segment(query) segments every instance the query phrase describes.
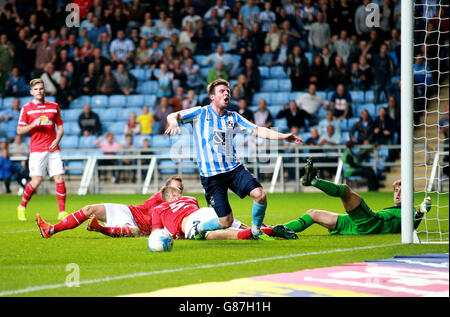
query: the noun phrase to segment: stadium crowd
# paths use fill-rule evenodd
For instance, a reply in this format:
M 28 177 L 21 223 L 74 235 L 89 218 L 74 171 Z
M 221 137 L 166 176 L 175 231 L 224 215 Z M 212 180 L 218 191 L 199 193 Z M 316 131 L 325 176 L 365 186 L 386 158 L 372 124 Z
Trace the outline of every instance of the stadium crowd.
M 141 113 L 131 112 L 121 135 L 161 135 L 165 128 L 165 119 L 171 112 L 209 103 L 204 93 L 206 84 L 220 77 L 232 82 L 230 108 L 258 125 L 272 128 L 277 119 L 285 118 L 288 130 L 311 135 L 305 140 L 307 145 L 344 144 L 350 140 L 357 144 L 398 144 L 400 109 L 400 0 L 288 0 L 268 1 L 204 0 L 126 1 L 110 0 L 74 1 L 81 5 L 79 26 L 67 26 L 66 1 L 12 1 L 1 1 L 0 24 L 0 95 L 3 99 L 13 97 L 12 107 L 0 109 L 0 138 L 13 145 L 21 98 L 29 96 L 28 81 L 39 76 L 44 80 L 47 93 L 65 112 L 81 96 L 108 95 L 137 95 L 141 80 L 157 82 L 154 104 L 141 104 Z M 438 57 L 448 57 L 448 51 L 437 49 L 433 44 L 425 50 L 425 44 L 448 43 L 448 11 L 431 5 L 426 12 L 417 6 L 415 23 L 420 32 L 415 32 L 415 47 L 414 74 L 416 98 L 434 92 L 423 88 L 425 84 L 438 81 L 438 71 L 443 66 Z M 271 110 L 272 104 L 263 99 L 255 101 L 254 95 L 264 90 L 262 68 L 268 69 L 281 66 L 293 92 L 302 92 L 289 100 L 275 114 Z M 98 114 L 86 103 L 78 119 L 80 136 L 94 135 L 101 136 L 107 131 Z M 373 91 L 374 112 L 356 107 L 351 92 Z M 370 2 L 378 4 L 380 11 L 379 27 L 369 27 L 365 21 L 370 12 L 364 9 Z M 348 120 L 348 137 L 344 139 L 341 129 L 343 120 Z M 414 106 L 418 110 L 425 108 L 421 98 Z M 440 38 L 433 30 L 447 31 Z M 148 78 L 139 78 L 141 73 L 148 74 Z

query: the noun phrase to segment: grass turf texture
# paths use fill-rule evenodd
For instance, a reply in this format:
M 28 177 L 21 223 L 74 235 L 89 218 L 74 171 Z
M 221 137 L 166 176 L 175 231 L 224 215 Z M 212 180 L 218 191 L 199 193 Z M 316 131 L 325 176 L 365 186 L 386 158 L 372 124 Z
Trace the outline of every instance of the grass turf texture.
M 449 251 L 449 244 L 394 245 L 376 248 L 363 248 L 369 246 L 401 243 L 401 234 L 393 234 L 362 236 L 330 236 L 327 230 L 316 224 L 300 234 L 298 240 L 254 241 L 192 241 L 176 240 L 172 252 L 152 253 L 147 249 L 147 238 L 111 238 L 85 229 L 87 222 L 75 229 L 62 232 L 49 239 L 41 238 L 34 219 L 36 213 L 40 213 L 44 219 L 53 224 L 57 222 L 57 203 L 54 195 L 35 195 L 27 208 L 27 222 L 18 222 L 16 208 L 20 201 L 20 197 L 3 195 L 0 198 L 0 296 L 113 296 L 152 291 L 164 288 L 215 281 L 226 281 L 231 279 L 339 265 L 349 263 L 388 258 L 401 254 L 417 254 Z M 264 223 L 269 224 L 283 223 L 301 216 L 306 210 L 313 208 L 344 212 L 339 199 L 319 193 L 268 194 L 269 205 Z M 73 212 L 86 205 L 104 202 L 132 204 L 139 204 L 148 197 L 141 195 L 89 195 L 85 196 L 69 195 L 66 206 L 68 212 Z M 234 194 L 230 194 L 230 202 L 233 208 L 235 217 L 247 224 L 251 224 L 251 209 L 252 201 L 248 198 L 241 200 Z M 363 197 L 374 211 L 392 205 L 392 193 L 363 193 Z M 65 284 L 66 278 L 74 271 L 67 265 L 73 263 L 79 266 L 81 286 L 68 288 Z M 28 289 L 32 287 L 39 287 L 34 291 L 11 293 L 10 291 Z M 273 257 L 283 257 L 248 263 L 244 261 Z M 205 206 L 204 195 L 197 194 L 200 205 Z M 338 249 L 348 249 L 357 248 L 350 251 L 334 252 Z M 233 262 L 244 262 L 235 264 L 216 265 Z M 448 195 L 440 200 L 445 200 L 448 205 Z M 444 211 L 448 220 L 448 210 Z M 190 297 L 196 294 L 185 294 Z M 116 277 L 122 278 L 107 280 Z

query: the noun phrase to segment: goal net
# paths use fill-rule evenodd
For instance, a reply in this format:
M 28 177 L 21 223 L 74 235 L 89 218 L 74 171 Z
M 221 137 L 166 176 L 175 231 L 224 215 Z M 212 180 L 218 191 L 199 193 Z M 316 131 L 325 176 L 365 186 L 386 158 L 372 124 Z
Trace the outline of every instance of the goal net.
M 449 46 L 449 2 L 445 0 L 415 0 L 413 12 L 413 86 L 413 152 L 413 203 L 416 211 L 425 197 L 429 196 L 432 200 L 432 209 L 425 216 L 414 234 L 414 242 L 429 243 L 448 243 L 449 239 L 449 140 L 448 136 L 449 122 Z

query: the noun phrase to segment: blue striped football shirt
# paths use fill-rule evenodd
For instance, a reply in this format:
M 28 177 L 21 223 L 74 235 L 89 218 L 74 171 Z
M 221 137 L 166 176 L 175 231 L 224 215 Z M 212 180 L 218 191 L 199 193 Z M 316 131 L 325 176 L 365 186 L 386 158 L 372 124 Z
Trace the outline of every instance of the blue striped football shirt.
M 180 111 L 180 114 L 182 123 L 191 123 L 193 127 L 193 135 L 196 152 L 198 166 L 201 176 L 208 177 L 227 172 L 232 170 L 241 165 L 238 157 L 236 151 L 234 139 L 237 134 L 251 134 L 257 126 L 244 118 L 236 112 L 226 111 L 221 117 L 216 113 L 210 105 L 202 107 L 195 107 Z

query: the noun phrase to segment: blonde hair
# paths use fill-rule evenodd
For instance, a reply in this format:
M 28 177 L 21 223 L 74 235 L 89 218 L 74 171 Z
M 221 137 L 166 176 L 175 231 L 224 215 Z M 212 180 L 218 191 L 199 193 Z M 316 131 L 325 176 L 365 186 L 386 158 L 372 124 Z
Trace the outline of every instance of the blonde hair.
M 393 188 L 395 191 L 395 188 L 400 186 L 401 188 L 401 181 L 399 178 L 397 181 L 396 179 L 393 183 Z
M 167 186 L 163 186 L 160 191 L 162 198 L 163 201 L 167 201 L 167 197 L 169 193 L 169 192 L 176 191 L 182 191 L 177 187 L 173 186 L 169 186 L 165 185 Z
M 34 78 L 36 79 L 32 79 L 29 84 L 30 85 L 30 89 L 31 88 L 37 84 L 44 84 L 44 81 L 40 78 Z
M 207 85 L 206 92 L 207 90 L 208 95 L 214 94 L 215 87 L 221 85 L 225 85 L 229 90 L 230 85 L 228 81 L 220 78 L 215 80 L 214 81 Z
M 173 181 L 177 181 L 181 183 L 181 187 L 180 190 L 183 191 L 184 189 L 183 181 L 181 176 L 179 175 L 174 175 L 170 176 L 167 180 L 166 179 L 165 186 L 169 186 L 170 182 Z

